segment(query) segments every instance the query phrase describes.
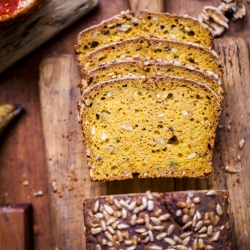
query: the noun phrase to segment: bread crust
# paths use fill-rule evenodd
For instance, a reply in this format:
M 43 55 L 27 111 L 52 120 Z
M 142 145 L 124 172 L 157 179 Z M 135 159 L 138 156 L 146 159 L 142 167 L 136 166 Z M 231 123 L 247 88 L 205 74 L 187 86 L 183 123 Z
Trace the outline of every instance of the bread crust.
M 88 119 L 84 115 L 81 107 L 85 104 L 84 100 L 88 99 L 88 96 L 93 92 L 97 92 L 102 89 L 105 89 L 105 87 L 111 85 L 115 86 L 117 84 L 121 82 L 126 82 L 126 80 L 134 81 L 135 85 L 138 80 L 146 81 L 156 85 L 157 87 L 157 82 L 162 81 L 169 81 L 174 80 L 181 81 L 184 85 L 191 86 L 195 86 L 204 90 L 209 93 L 213 95 L 216 100 L 216 107 L 214 107 L 216 115 L 212 126 L 214 131 L 210 141 L 211 150 L 209 152 L 209 159 L 211 159 L 212 161 L 213 153 L 215 136 L 215 132 L 218 125 L 220 116 L 222 109 L 221 103 L 222 101 L 211 89 L 194 81 L 165 76 L 161 76 L 157 77 L 140 77 L 117 79 L 104 82 L 95 85 L 84 92 L 82 96 L 78 102 L 78 109 L 81 121 Z M 189 177 L 202 178 L 207 177 L 211 174 L 212 168 L 210 168 L 209 174 L 203 174 L 205 173 L 199 175 L 197 174 L 193 176 L 183 176 L 179 174 L 171 173 L 160 173 L 153 175 L 149 173 L 146 175 L 143 173 L 138 173 L 140 178 L 157 178 L 161 177 L 178 178 Z M 120 176 L 113 178 L 109 177 L 108 181 L 117 180 L 133 179 L 133 174 L 132 174 L 125 176 Z M 86 149 L 90 148 L 88 141 L 86 137 L 86 130 L 85 132 L 86 127 L 82 125 L 82 129 L 84 137 L 83 141 Z M 91 172 L 91 167 L 94 163 L 91 160 L 91 158 L 87 158 L 87 162 Z M 96 179 L 94 175 L 90 174 L 91 181 L 95 182 L 103 181 L 97 179 Z M 104 182 L 108 180 L 103 180 Z
M 172 62 L 164 61 L 166 62 L 158 62 L 157 60 L 153 59 L 151 60 L 145 65 L 145 64 L 146 63 L 140 60 L 132 60 L 124 61 L 120 62 L 108 63 L 99 67 L 89 71 L 87 75 L 82 79 L 78 86 L 80 89 L 82 94 L 88 87 L 88 82 L 90 82 L 90 80 L 95 78 L 95 75 L 106 70 L 110 70 L 115 69 L 113 71 L 126 68 L 129 69 L 132 67 L 137 67 L 141 69 L 146 73 L 149 69 L 151 73 L 153 68 L 157 69 L 155 68 L 170 69 L 175 69 L 182 68 L 182 69 L 193 73 L 197 75 L 201 78 L 205 79 L 205 81 L 210 82 L 212 90 L 223 100 L 223 96 L 224 92 L 221 86 L 220 85 L 219 80 L 217 80 L 212 76 L 210 76 L 203 71 L 199 70 L 200 69 L 195 69 L 191 66 L 187 65 L 181 65 L 181 63 Z M 167 71 L 164 75 L 168 75 Z M 123 76 L 121 77 L 125 77 L 127 76 Z M 187 76 L 186 79 L 188 79 Z M 112 79 L 114 78 L 109 78 Z
M 40 7 L 44 0 L 33 0 L 31 3 L 26 6 L 22 8 L 18 9 L 18 8 L 10 15 L 4 15 L 0 16 L 0 26 L 4 26 L 9 25 L 15 23 L 19 23 L 26 20 L 27 19 L 37 11 Z

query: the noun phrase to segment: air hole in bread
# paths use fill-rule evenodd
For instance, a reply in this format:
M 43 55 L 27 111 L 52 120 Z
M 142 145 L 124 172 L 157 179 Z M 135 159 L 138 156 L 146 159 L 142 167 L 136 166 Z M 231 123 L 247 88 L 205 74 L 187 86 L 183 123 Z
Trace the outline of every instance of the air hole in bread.
M 179 143 L 179 141 L 175 135 L 173 136 L 168 140 L 167 144 L 169 144 L 178 145 Z
M 97 41 L 93 41 L 91 44 L 91 48 L 94 48 L 98 46 L 99 44 L 99 42 Z

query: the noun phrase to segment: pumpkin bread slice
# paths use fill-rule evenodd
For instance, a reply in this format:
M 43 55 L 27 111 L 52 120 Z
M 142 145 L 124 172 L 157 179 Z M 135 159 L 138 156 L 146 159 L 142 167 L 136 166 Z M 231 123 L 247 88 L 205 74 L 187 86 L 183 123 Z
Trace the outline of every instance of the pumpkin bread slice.
M 182 16 L 178 15 L 174 15 L 167 13 L 156 13 L 145 11 L 140 12 L 137 19 L 132 12 L 128 10 L 122 12 L 120 14 L 82 31 L 78 36 L 75 46 L 77 54 L 81 54 L 84 58 L 96 49 L 102 48 L 109 44 L 118 42 L 140 36 L 147 38 L 150 38 L 156 36 L 165 39 L 177 40 L 181 42 L 190 42 L 199 44 L 207 47 L 211 47 L 213 39 L 211 32 L 208 26 L 200 23 L 195 19 L 186 15 Z
M 210 174 L 212 169 L 212 161 L 215 133 L 221 111 L 220 99 L 208 88 L 194 81 L 177 78 L 166 77 L 141 77 L 117 79 L 95 85 L 84 93 L 78 103 L 80 119 L 85 139 L 86 150 L 91 181 L 105 181 L 127 179 L 133 178 L 133 174 L 138 174 L 139 178 L 156 177 L 204 177 Z
M 86 60 L 82 57 L 78 57 L 79 61 L 79 65 L 83 74 L 89 73 L 88 71 L 111 62 L 117 62 L 127 60 L 135 59 L 139 59 L 145 61 L 152 59 L 169 60 L 174 60 L 178 61 L 183 64 L 188 64 L 196 68 L 202 69 L 204 71 L 214 75 L 217 79 L 221 79 L 222 75 L 222 68 L 221 63 L 216 53 L 216 52 L 208 50 L 203 47 L 196 45 L 167 40 L 159 39 L 146 39 L 141 37 L 131 39 L 107 46 L 103 48 L 96 50 L 89 55 Z

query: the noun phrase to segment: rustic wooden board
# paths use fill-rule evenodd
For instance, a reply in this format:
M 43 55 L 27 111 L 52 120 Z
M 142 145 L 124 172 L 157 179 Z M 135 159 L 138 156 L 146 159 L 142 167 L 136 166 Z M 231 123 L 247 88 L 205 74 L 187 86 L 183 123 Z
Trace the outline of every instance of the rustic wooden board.
M 17 250 L 15 249 L 24 250 L 29 250 L 33 249 L 33 243 L 32 235 L 33 237 L 32 228 L 32 210 L 30 204 L 24 204 L 18 203 L 20 204 L 0 204 L 0 249 L 2 250 L 6 249 L 7 250 Z
M 57 249 L 85 249 L 85 244 L 83 227 L 82 204 L 82 198 L 85 196 L 92 196 L 106 193 L 106 185 L 103 183 L 90 183 L 88 168 L 86 168 L 86 158 L 82 141 L 81 129 L 77 119 L 77 114 L 76 103 L 79 96 L 79 90 L 75 87 L 80 80 L 79 72 L 73 56 L 64 55 L 55 57 L 45 59 L 41 65 L 40 70 L 40 94 L 42 121 L 46 152 L 46 160 L 48 169 L 51 201 L 52 220 L 54 233 L 54 238 Z
M 228 189 L 230 194 L 230 212 L 235 249 L 249 249 L 249 238 L 250 230 L 249 219 L 250 215 L 249 200 L 249 191 L 250 185 L 248 180 L 250 176 L 248 165 L 250 159 L 248 155 L 250 136 L 248 132 L 250 101 L 248 97 L 250 91 L 247 81 L 250 77 L 249 69 L 248 48 L 244 39 L 225 39 L 216 41 L 216 49 L 220 54 L 225 67 L 224 82 L 223 87 L 225 91 L 225 106 L 223 111 L 217 136 L 214 160 L 214 172 L 210 178 L 201 180 L 193 179 L 139 179 L 109 182 L 101 184 L 90 183 L 88 170 L 85 157 L 80 126 L 77 120 L 76 104 L 79 94 L 75 87 L 79 80 L 78 70 L 73 57 L 65 55 L 49 58 L 42 62 L 40 84 L 42 116 L 47 159 L 47 164 L 49 169 L 50 183 L 56 180 L 58 188 L 57 193 L 51 192 L 54 227 L 58 237 L 57 246 L 63 246 L 65 250 L 74 243 L 67 244 L 62 235 L 73 235 L 77 234 L 79 246 L 83 244 L 81 202 L 83 196 L 140 192 L 148 190 L 157 191 L 174 191 L 194 189 Z M 238 169 L 242 168 L 242 173 L 230 174 L 225 172 L 225 165 L 233 166 Z M 77 182 L 68 181 L 70 166 L 72 171 L 78 178 Z M 237 143 L 243 138 L 246 142 L 244 148 L 240 150 Z M 69 187 L 73 183 L 74 187 L 73 191 L 68 191 Z M 238 160 L 238 153 L 241 157 L 241 161 Z M 71 140 L 66 139 L 69 134 Z M 59 198 L 59 193 L 63 195 Z
M 68 0 L 45 0 L 40 9 L 29 19 L 22 23 L 4 27 L 1 27 L 0 32 L 0 73 L 2 72 L 19 60 L 51 38 L 87 13 L 97 5 L 98 0 L 76 0 L 72 1 Z
M 223 88 L 225 92 L 224 108 L 222 114 L 220 122 L 220 127 L 217 131 L 216 145 L 214 153 L 214 172 L 210 179 L 211 188 L 225 189 L 229 189 L 230 201 L 230 211 L 235 249 L 247 250 L 250 249 L 250 242 L 249 238 L 250 232 L 250 226 L 249 222 L 250 218 L 250 186 L 249 182 L 250 178 L 250 168 L 249 170 L 250 158 L 249 152 L 250 146 L 250 135 L 249 131 L 250 117 L 250 101 L 249 96 L 250 90 L 249 81 L 250 77 L 249 62 L 249 50 L 247 44 L 250 40 L 245 41 L 243 38 L 217 39 L 215 46 L 216 50 L 220 55 L 224 65 Z M 225 166 L 229 166 L 235 168 L 240 173 L 230 174 L 225 172 Z M 243 149 L 239 149 L 239 140 L 245 139 L 245 145 Z M 239 154 L 241 160 L 237 159 Z

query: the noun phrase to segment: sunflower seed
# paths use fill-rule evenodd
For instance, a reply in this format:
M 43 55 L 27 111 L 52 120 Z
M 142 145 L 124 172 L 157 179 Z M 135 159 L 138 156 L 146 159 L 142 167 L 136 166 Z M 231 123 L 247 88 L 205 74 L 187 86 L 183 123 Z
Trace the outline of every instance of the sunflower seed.
M 191 225 L 192 227 L 192 221 L 187 222 L 182 228 L 185 229 L 190 227 Z
M 201 215 L 199 211 L 197 211 L 196 214 L 197 219 L 200 220 L 201 219 Z
M 221 216 L 223 213 L 221 206 L 218 204 L 217 203 L 216 210 L 217 214 Z
M 120 223 L 120 221 L 116 221 L 110 226 L 114 229 L 116 229 L 118 224 Z
M 199 237 L 202 238 L 208 238 L 208 235 L 206 234 L 200 234 Z
M 198 248 L 198 242 L 196 238 L 193 242 L 192 246 L 192 250 L 197 250 Z
M 156 225 L 161 225 L 161 222 L 158 218 L 154 217 L 150 217 L 150 220 Z
M 107 220 L 106 225 L 109 225 L 113 223 L 117 220 L 115 217 L 111 217 Z
M 215 217 L 214 224 L 217 225 L 218 224 L 220 220 L 220 216 L 216 215 Z
M 196 197 L 193 199 L 194 203 L 200 203 L 200 197 Z
M 194 194 L 195 193 L 191 190 L 192 191 L 188 191 L 188 197 L 193 198 Z
M 113 246 L 113 241 L 112 243 L 111 241 L 107 243 L 107 247 L 108 246 L 113 248 L 109 248 L 109 250 L 112 250 L 110 249 L 115 250 L 112 246 Z
M 194 203 L 192 203 L 190 209 L 190 213 L 192 217 L 195 213 L 196 212 L 196 208 Z
M 189 250 L 188 247 L 181 245 L 177 245 L 176 248 L 178 250 Z
M 138 214 L 141 210 L 141 208 L 139 207 L 135 207 L 135 210 L 134 208 L 133 213 Z M 143 210 L 144 210 L 144 209 L 143 208 Z
M 126 229 L 130 226 L 126 224 L 121 223 L 123 224 L 118 224 L 117 227 L 117 229 L 121 230 Z
M 103 214 L 101 213 L 98 213 L 94 214 L 94 217 L 100 219 L 104 218 L 103 217 Z
M 147 199 L 152 200 L 153 198 L 153 196 L 150 191 L 146 191 L 146 193 Z
M 221 231 L 226 227 L 222 225 L 220 228 Z
M 114 211 L 112 207 L 108 205 L 106 205 L 105 203 L 104 208 L 109 215 L 113 215 L 114 213 Z
M 167 233 L 167 235 L 171 235 L 173 232 L 175 227 L 172 223 L 168 228 Z
M 182 208 L 186 207 L 187 206 L 186 202 L 182 201 L 178 201 L 177 206 L 177 207 Z
M 199 234 L 206 233 L 207 232 L 207 228 L 208 227 L 204 226 L 198 231 Z
M 164 230 L 164 226 L 160 225 L 162 226 L 153 226 L 153 229 L 159 231 L 163 231 Z
M 141 239 L 145 239 L 148 235 L 148 231 L 145 232 L 140 234 L 140 237 Z
M 154 236 L 151 230 L 148 231 L 149 240 L 150 242 L 154 242 Z
M 192 221 L 192 227 L 195 227 L 197 223 L 197 218 L 195 214 Z
M 136 224 L 140 224 L 138 225 L 143 224 L 145 223 L 145 220 L 142 218 L 138 218 L 136 221 Z
M 220 231 L 219 231 L 217 232 L 216 232 L 211 240 L 212 241 L 218 241 L 220 237 Z
M 137 217 L 136 214 L 133 214 L 130 221 L 130 225 L 133 226 L 136 224 Z
M 127 250 L 135 250 L 137 248 L 135 246 L 131 246 L 127 248 L 125 249 Z
M 128 204 L 122 199 L 120 201 L 120 205 L 122 205 L 122 206 L 127 208 Z
M 131 240 L 125 240 L 124 243 L 125 246 L 129 246 L 133 245 L 133 241 Z
M 120 203 L 117 199 L 114 199 L 114 205 L 115 205 L 117 209 L 121 210 L 122 208 L 122 207 Z
M 173 237 L 174 241 L 175 241 L 180 244 L 182 244 L 182 238 L 181 240 L 178 236 L 174 235 Z
M 185 233 L 184 233 L 180 235 L 181 239 L 184 239 L 191 235 L 192 232 L 187 232 Z
M 135 201 L 131 202 L 132 203 L 128 206 L 128 210 L 133 211 L 131 210 L 135 209 L 136 205 L 136 201 Z
M 119 242 L 123 242 L 123 238 L 122 233 L 118 230 L 116 230 L 116 235 L 118 236 L 118 240 Z
M 207 233 L 210 237 L 212 235 L 213 231 L 213 226 L 211 225 L 209 225 L 207 231 Z
M 136 231 L 134 232 L 141 233 L 145 233 L 147 231 L 146 228 L 138 228 L 134 230 Z
M 203 225 L 203 221 L 199 221 L 196 225 L 194 229 L 194 231 L 198 231 Z
M 107 244 L 107 240 L 103 238 L 101 241 L 102 246 L 108 245 Z
M 190 236 L 188 236 L 188 237 L 184 239 L 182 244 L 185 246 L 187 246 L 190 240 Z
M 100 245 L 96 245 L 95 248 L 95 250 L 102 250 L 102 249 Z
M 191 159 L 195 157 L 196 155 L 195 151 L 194 153 L 189 154 L 187 157 L 187 159 Z M 184 111 L 182 111 L 183 114 L 186 115 L 188 115 L 188 113 L 189 112 L 185 111 L 185 114 L 184 113 Z
M 151 245 L 149 249 L 154 250 L 163 250 L 163 248 L 159 246 Z
M 183 214 L 182 221 L 183 223 L 187 223 L 189 219 L 189 217 L 186 213 L 184 216 Z
M 164 221 L 169 220 L 170 216 L 170 214 L 165 214 L 161 215 L 158 219 L 161 221 Z
M 150 219 L 148 214 L 145 214 L 144 216 L 145 224 L 149 224 L 150 223 Z
M 100 205 L 99 200 L 95 200 L 97 201 L 93 204 L 92 209 L 92 210 L 95 215 L 98 211 L 99 209 L 99 203 Z
M 179 217 L 182 215 L 182 212 L 179 208 L 176 212 L 176 216 Z
M 205 194 L 209 196 L 216 195 L 216 191 L 214 190 L 210 190 Z
M 207 226 L 211 224 L 211 220 L 204 220 L 203 222 L 205 223 L 203 224 Z
M 145 207 L 147 207 L 148 202 L 147 197 L 143 196 L 142 199 L 142 205 Z
M 164 241 L 170 245 L 173 246 L 177 245 L 176 244 L 176 243 L 173 239 L 169 238 L 164 238 Z
M 198 240 L 198 244 L 199 248 L 202 248 L 200 249 L 204 248 L 204 243 L 203 239 L 199 238 Z
M 154 207 L 154 202 L 152 200 L 148 200 L 147 210 L 149 211 L 153 211 Z
M 149 241 L 149 236 L 147 236 L 143 241 L 142 239 L 142 243 L 147 244 Z
M 167 235 L 167 233 L 160 233 L 162 234 L 158 234 L 156 237 L 156 238 L 158 241 L 162 241 Z
M 163 210 L 159 209 L 155 212 L 155 216 L 158 217 L 162 215 L 162 211 Z
M 123 207 L 121 212 L 122 214 L 122 218 L 125 220 L 127 217 L 127 210 L 124 208 Z
M 102 231 L 101 227 L 96 227 L 98 228 L 91 228 L 91 234 L 93 235 L 97 235 L 98 234 Z
M 244 138 L 243 140 L 242 138 L 239 142 L 239 148 L 242 149 L 243 149 L 245 142 Z
M 187 207 L 190 208 L 191 206 L 191 201 L 190 197 L 187 197 L 186 202 Z
M 106 228 L 106 223 L 102 220 L 101 219 L 100 224 L 102 231 L 106 231 L 107 227 Z
M 107 229 L 113 236 L 115 233 L 114 229 L 110 226 L 107 226 Z

